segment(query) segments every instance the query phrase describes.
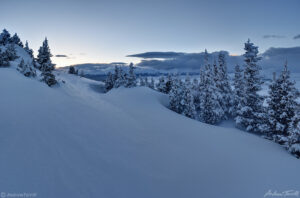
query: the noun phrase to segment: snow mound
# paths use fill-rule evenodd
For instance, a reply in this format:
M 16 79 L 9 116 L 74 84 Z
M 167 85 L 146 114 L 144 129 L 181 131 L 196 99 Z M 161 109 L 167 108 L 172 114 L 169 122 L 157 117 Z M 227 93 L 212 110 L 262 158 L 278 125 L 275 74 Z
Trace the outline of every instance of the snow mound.
M 62 73 L 57 73 L 59 79 L 66 81 L 58 87 L 50 88 L 45 84 L 33 79 L 26 78 L 13 68 L 0 68 L 0 88 L 1 92 L 0 103 L 0 154 L 1 158 L 0 169 L 0 186 L 2 192 L 29 193 L 37 193 L 38 197 L 48 198 L 85 197 L 141 197 L 145 198 L 162 197 L 180 198 L 185 197 L 226 197 L 247 198 L 262 197 L 269 189 L 279 191 L 300 189 L 299 174 L 300 162 L 285 151 L 281 146 L 248 133 L 233 129 L 207 125 L 174 113 L 165 107 L 168 101 L 167 96 L 147 88 L 115 89 L 105 95 L 94 90 L 101 83 Z

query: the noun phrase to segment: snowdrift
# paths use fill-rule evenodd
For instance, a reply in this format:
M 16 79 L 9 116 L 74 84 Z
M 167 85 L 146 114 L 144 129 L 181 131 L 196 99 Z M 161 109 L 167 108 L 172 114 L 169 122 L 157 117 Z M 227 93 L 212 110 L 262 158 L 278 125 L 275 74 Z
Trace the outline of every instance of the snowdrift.
M 187 197 L 191 198 L 208 197 L 218 198 L 223 197 L 249 198 L 262 197 L 269 189 L 279 191 L 300 189 L 299 174 L 300 162 L 278 145 L 251 134 L 234 129 L 220 127 L 204 124 L 177 114 L 166 108 L 167 96 L 147 88 L 115 89 L 105 95 L 94 90 L 100 83 L 59 72 L 58 79 L 66 81 L 60 87 L 52 88 L 34 79 L 25 78 L 13 68 L 0 68 L 0 154 L 1 158 L 0 169 L 0 188 L 1 192 L 30 193 L 37 193 L 37 197 L 49 198 L 104 197 L 116 198 L 123 197 L 163 198 L 167 197 L 178 198 Z

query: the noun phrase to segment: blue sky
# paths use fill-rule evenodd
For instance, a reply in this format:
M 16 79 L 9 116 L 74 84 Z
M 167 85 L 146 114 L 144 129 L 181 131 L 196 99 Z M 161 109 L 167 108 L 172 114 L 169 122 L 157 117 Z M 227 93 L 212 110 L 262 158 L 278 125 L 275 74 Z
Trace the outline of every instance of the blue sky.
M 120 61 L 130 62 L 140 60 L 125 55 L 151 51 L 202 52 L 206 47 L 209 51 L 226 50 L 233 54 L 243 54 L 243 43 L 249 38 L 260 47 L 261 52 L 271 47 L 287 47 L 300 46 L 300 39 L 293 39 L 293 37 L 300 34 L 300 0 L 253 0 L 249 1 L 241 0 L 149 0 L 55 0 L 11 0 L 1 2 L 0 23 L 2 29 L 6 28 L 12 33 L 17 32 L 23 41 L 28 40 L 31 47 L 36 52 L 46 35 L 48 37 L 50 46 L 53 54 L 64 54 L 69 58 L 54 58 L 54 62 L 59 66 L 79 63 L 94 62 L 98 63 Z M 264 35 L 275 35 L 271 38 L 264 38 Z

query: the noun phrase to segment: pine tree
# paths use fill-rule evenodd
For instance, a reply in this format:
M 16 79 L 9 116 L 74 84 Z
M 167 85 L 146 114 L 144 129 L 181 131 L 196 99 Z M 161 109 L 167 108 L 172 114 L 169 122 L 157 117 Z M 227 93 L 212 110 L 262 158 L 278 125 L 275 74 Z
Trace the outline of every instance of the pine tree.
M 242 71 L 239 65 L 237 65 L 235 66 L 234 83 L 234 101 L 233 108 L 234 106 L 233 113 L 236 116 L 240 115 L 238 116 L 242 116 L 237 113 L 242 109 L 240 109 L 242 105 L 241 102 L 243 98 L 244 94 L 243 77 L 243 69 Z
M 190 82 L 188 81 L 189 80 L 185 81 L 183 93 L 183 110 L 182 114 L 190 118 L 195 119 L 196 115 L 196 111 L 194 103 L 194 100 L 191 89 L 191 85 L 187 82 Z
M 159 81 L 156 85 L 157 90 L 160 92 L 165 93 L 165 89 L 166 91 L 165 86 L 165 80 L 164 76 L 160 76 L 162 77 L 159 77 Z
M 128 73 L 126 81 L 127 81 L 126 83 L 126 87 L 135 87 L 137 85 L 136 76 L 134 72 L 134 70 L 133 63 L 130 63 L 129 68 L 129 73 Z
M 76 70 L 75 70 L 74 66 L 70 66 L 68 72 L 70 74 L 76 74 Z
M 22 42 L 16 32 L 10 39 L 10 43 L 18 45 L 23 48 L 24 47 Z
M 191 86 L 191 89 L 194 101 L 193 101 L 195 108 L 196 112 L 199 112 L 200 110 L 200 96 L 199 83 L 197 79 L 195 77 L 195 80 L 194 78 Z
M 13 44 L 8 44 L 6 49 L 4 53 L 5 53 L 7 58 L 8 58 L 9 61 L 13 61 L 17 59 L 18 57 L 16 52 L 15 45 Z
M 214 80 L 214 72 L 212 67 L 208 62 L 208 54 L 206 50 L 204 59 L 205 64 L 205 68 L 204 72 L 201 77 L 202 85 L 201 89 L 200 102 L 200 118 L 203 122 L 207 123 L 212 124 L 218 123 L 220 121 L 224 114 L 224 112 L 219 103 L 217 92 L 218 92 L 215 81 Z
M 39 67 L 38 68 L 42 71 L 41 75 L 42 77 L 42 81 L 44 81 L 49 87 L 56 84 L 57 82 L 55 78 L 55 75 L 51 72 L 55 69 L 55 65 L 53 64 L 52 63 L 51 59 L 52 55 L 49 47 L 47 38 L 45 38 L 45 39 L 42 46 L 40 47 L 38 56 L 37 61 L 39 63 Z
M 287 67 L 287 62 L 284 66 L 284 69 L 279 77 L 271 84 L 269 88 L 268 109 L 268 114 L 269 122 L 268 122 L 271 135 L 273 135 L 275 140 L 276 141 L 283 144 L 287 140 L 288 132 L 289 127 L 296 113 L 297 101 L 296 103 L 297 95 L 297 91 L 295 87 L 295 83 L 290 80 L 290 73 Z
M 35 77 L 36 75 L 36 71 L 33 65 L 28 63 L 24 65 L 26 66 L 25 67 L 23 71 L 21 72 L 25 75 L 23 76 L 30 77 Z
M 25 63 L 23 57 L 18 65 L 17 70 L 21 72 L 22 73 L 25 67 Z
M 262 81 L 261 77 L 259 73 L 260 69 L 259 65 L 257 63 L 261 58 L 257 56 L 258 54 L 258 48 L 252 42 L 251 44 L 249 39 L 245 46 L 246 51 L 244 55 L 245 59 L 244 80 L 244 96 L 242 100 L 241 107 L 239 108 L 237 117 L 235 119 L 237 125 L 246 128 L 247 131 L 263 132 L 267 130 L 266 119 L 266 115 L 264 111 L 263 104 L 264 98 L 257 93 L 261 90 Z
M 5 67 L 10 66 L 9 58 L 6 52 L 7 51 L 3 52 L 2 51 L 0 47 L 0 67 Z
M 3 29 L 2 33 L 0 35 L 0 45 L 5 45 L 9 44 L 10 40 L 11 37 L 9 32 L 5 29 Z
M 164 88 L 164 93 L 168 94 L 170 91 L 172 87 L 172 75 L 168 73 Z
M 34 77 L 36 76 L 36 72 L 33 66 L 28 63 L 25 64 L 23 57 L 18 65 L 17 70 L 25 76 L 28 77 Z
M 52 55 L 49 47 L 47 38 L 46 37 L 43 43 L 43 44 L 38 51 L 37 61 L 39 64 L 39 68 L 37 69 L 51 71 L 55 69 L 54 64 L 52 64 L 51 59 Z
M 27 53 L 28 53 L 31 58 L 34 58 L 33 54 L 33 50 L 29 48 L 28 42 L 26 40 L 25 47 L 24 48 Z
M 234 98 L 231 96 L 233 95 L 231 87 L 229 81 L 229 79 L 227 71 L 227 66 L 225 56 L 226 55 L 222 52 L 220 52 L 218 56 L 218 62 L 219 66 L 217 70 L 218 74 L 218 78 L 217 78 L 219 82 L 217 85 L 220 91 L 221 98 L 220 100 L 220 104 L 222 107 L 224 111 L 226 117 L 225 118 L 233 114 L 233 108 Z
M 172 80 L 172 87 L 169 93 L 169 108 L 174 111 L 180 114 L 182 113 L 184 109 L 183 96 L 183 85 L 181 81 L 178 76 L 177 74 Z
M 149 88 L 154 89 L 155 89 L 155 84 L 154 79 L 155 78 L 151 77 L 151 80 L 149 84 Z
M 298 107 L 298 111 L 295 115 L 290 123 L 289 130 L 288 129 L 289 134 L 288 141 L 288 148 L 289 152 L 293 154 L 299 158 L 300 158 L 300 119 L 299 104 Z
M 126 77 L 125 73 L 124 73 L 122 68 L 116 67 L 119 69 L 116 69 L 114 85 L 115 89 L 116 88 L 123 86 L 127 85 L 126 84 Z
M 105 84 L 105 88 L 107 92 L 110 90 L 114 87 L 114 77 L 111 72 L 109 72 L 106 79 Z

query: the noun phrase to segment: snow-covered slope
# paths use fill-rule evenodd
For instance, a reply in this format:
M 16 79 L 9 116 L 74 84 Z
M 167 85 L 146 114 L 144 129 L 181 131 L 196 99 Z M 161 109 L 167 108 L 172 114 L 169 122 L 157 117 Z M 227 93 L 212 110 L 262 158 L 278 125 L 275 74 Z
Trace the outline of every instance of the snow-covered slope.
M 57 77 L 67 83 L 51 89 L 45 84 L 33 79 L 26 78 L 12 68 L 0 68 L 0 171 L 0 192 L 37 193 L 37 197 L 49 198 L 104 197 L 116 198 L 123 197 L 163 198 L 167 197 L 178 198 L 187 197 L 191 198 L 208 197 L 217 198 L 224 197 L 249 198 L 262 197 L 270 189 L 279 191 L 300 189 L 299 174 L 300 161 L 288 154 L 281 146 L 256 136 L 234 129 L 207 125 L 179 115 L 165 108 L 168 97 L 147 88 L 117 89 L 106 94 L 96 93 L 97 82 L 62 73 Z

